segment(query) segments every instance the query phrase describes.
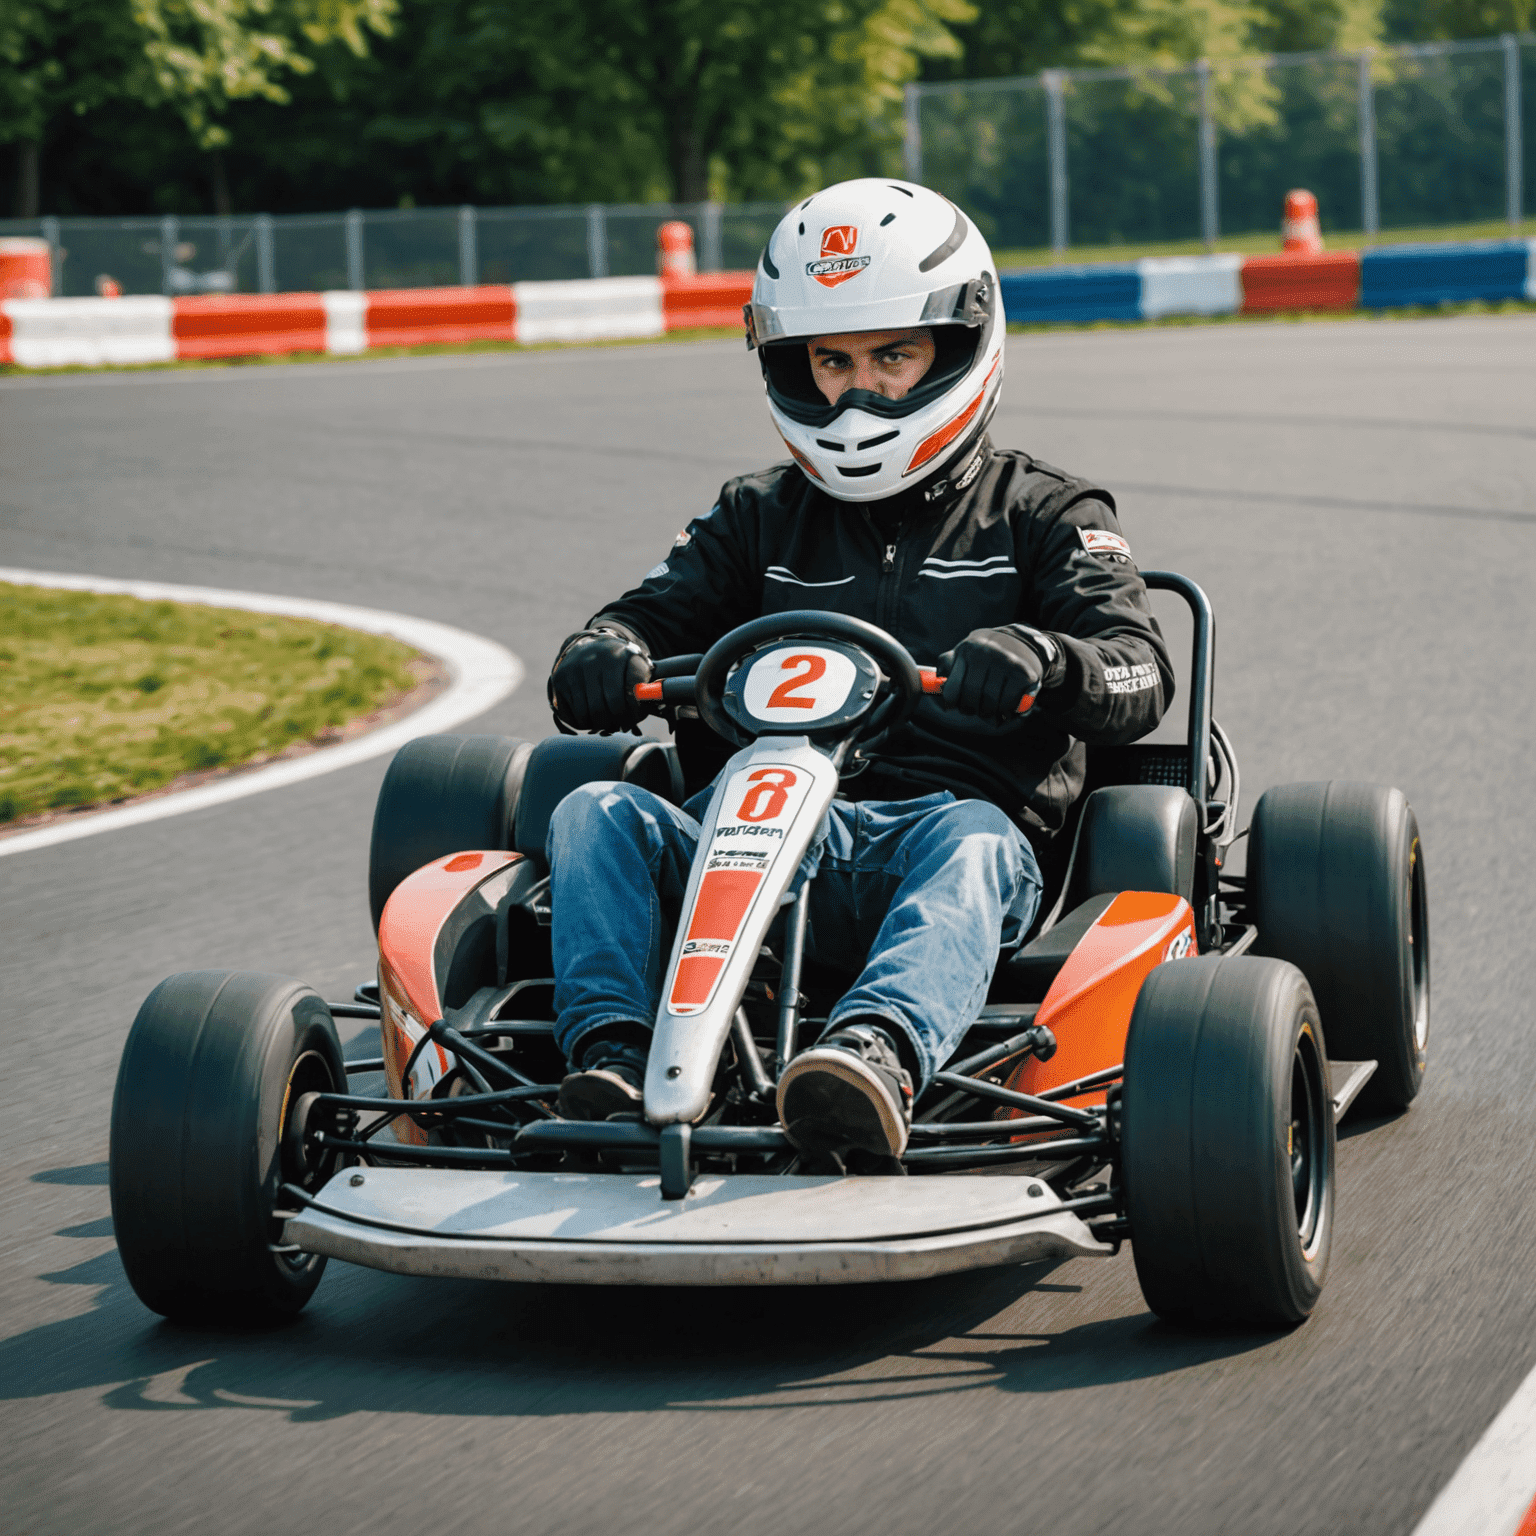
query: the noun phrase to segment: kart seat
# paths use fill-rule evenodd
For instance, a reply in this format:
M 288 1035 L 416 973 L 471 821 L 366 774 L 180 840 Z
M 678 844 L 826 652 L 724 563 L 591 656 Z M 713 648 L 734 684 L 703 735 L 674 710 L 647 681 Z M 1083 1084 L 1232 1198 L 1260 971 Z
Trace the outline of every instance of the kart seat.
M 1073 947 L 1119 892 L 1131 890 L 1169 892 L 1192 902 L 1196 861 L 1197 815 L 1194 801 L 1183 788 L 1155 784 L 1120 784 L 1097 789 L 1085 799 L 1059 905 L 1063 915 L 998 964 L 989 993 L 989 1002 L 1040 1003 Z
M 653 738 L 624 735 L 601 736 L 561 735 L 540 740 L 528 757 L 514 814 L 512 848 L 545 869 L 545 850 L 550 820 L 559 802 L 574 789 L 591 782 L 632 782 L 678 805 L 684 798 L 681 769 L 674 746 Z

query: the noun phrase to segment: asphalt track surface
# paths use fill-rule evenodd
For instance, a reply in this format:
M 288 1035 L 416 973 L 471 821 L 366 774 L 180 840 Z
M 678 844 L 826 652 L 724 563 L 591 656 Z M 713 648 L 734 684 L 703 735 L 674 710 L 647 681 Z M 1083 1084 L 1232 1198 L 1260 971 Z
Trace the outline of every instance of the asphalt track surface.
M 219 808 L 0 861 L 0 1325 L 0 1528 L 11 1531 L 691 1532 L 1406 1533 L 1536 1360 L 1536 1091 L 1532 658 L 1536 653 L 1536 320 L 1495 317 L 1017 336 L 996 436 L 1114 487 L 1139 562 L 1187 571 L 1212 594 L 1219 625 L 1217 708 L 1242 757 L 1247 804 L 1271 782 L 1333 776 L 1396 782 L 1407 791 L 1424 829 L 1434 929 L 1434 1021 L 1426 1091 L 1408 1115 L 1345 1136 L 1332 1276 L 1315 1317 L 1292 1334 L 1187 1337 L 1144 1311 L 1130 1257 L 1000 1271 L 901 1287 L 778 1293 L 560 1290 L 409 1280 L 333 1265 L 301 1321 L 277 1333 L 233 1334 L 168 1327 L 140 1308 L 115 1258 L 106 1190 L 107 1113 L 119 1050 L 139 1001 L 168 972 L 211 965 L 287 971 L 339 996 L 373 970 L 363 871 L 379 762 Z M 530 679 L 482 728 L 540 737 L 549 730 L 539 680 L 559 639 L 656 561 L 727 475 L 777 458 L 751 361 L 733 344 L 694 344 L 205 372 L 27 379 L 0 384 L 0 564 L 306 595 L 415 613 L 497 638 L 526 660 Z

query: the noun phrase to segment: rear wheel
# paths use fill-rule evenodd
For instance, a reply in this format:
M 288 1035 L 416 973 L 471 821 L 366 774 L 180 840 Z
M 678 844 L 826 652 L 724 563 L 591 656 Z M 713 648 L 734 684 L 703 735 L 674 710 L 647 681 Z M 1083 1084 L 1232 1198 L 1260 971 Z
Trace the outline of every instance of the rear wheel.
M 1135 1265 L 1143 1295 L 1157 1315 L 1178 1324 L 1286 1327 L 1306 1319 L 1316 1303 L 1326 1274 L 1333 1226 L 1335 1134 L 1321 1023 L 1306 980 L 1295 967 L 1273 960 L 1207 955 L 1154 968 L 1141 988 L 1127 1039 L 1122 1107 L 1122 1171 Z
M 280 1185 L 285 1181 L 316 1190 L 335 1172 L 336 1156 L 316 1156 L 300 1124 L 314 1093 L 345 1091 L 342 1053 L 330 1012 L 313 990 L 288 978 L 244 972 L 203 971 L 173 975 L 154 990 L 139 1010 L 124 1049 L 112 1107 L 110 1165 L 112 1212 L 120 1256 L 134 1290 L 147 1307 L 168 1317 L 243 1322 L 275 1322 L 297 1315 L 317 1286 L 326 1261 L 315 1255 L 281 1252 Z
M 438 734 L 416 738 L 397 751 L 381 785 L 374 818 L 369 861 L 369 898 L 375 930 L 389 896 L 407 876 L 436 858 L 466 850 L 493 851 L 511 849 L 513 822 L 524 770 L 533 745 L 506 737 Z
M 1279 786 L 1263 794 L 1253 815 L 1248 856 L 1249 913 L 1258 930 L 1255 952 L 1287 960 L 1306 974 L 1326 1026 L 1331 1049 L 1338 1060 L 1376 1060 L 1378 1067 L 1357 1101 L 1368 1113 L 1404 1110 L 1419 1091 L 1425 1067 L 1430 1020 L 1430 950 L 1425 869 L 1416 817 L 1400 791 L 1380 785 L 1334 781 Z

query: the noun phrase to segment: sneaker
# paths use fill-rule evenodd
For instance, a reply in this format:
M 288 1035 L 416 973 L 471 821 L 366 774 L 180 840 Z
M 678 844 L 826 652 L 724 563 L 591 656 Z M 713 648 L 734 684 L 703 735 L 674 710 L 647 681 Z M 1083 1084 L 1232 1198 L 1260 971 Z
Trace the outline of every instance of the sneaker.
M 913 1096 L 911 1075 L 901 1066 L 897 1049 L 888 1032 L 872 1024 L 858 1023 L 840 1027 L 812 1048 L 795 1057 L 782 1074 L 777 1089 L 777 1109 L 787 1135 L 796 1147 L 809 1154 L 838 1154 L 855 1148 L 878 1156 L 899 1157 L 906 1148 Z
M 634 1114 L 642 1109 L 646 1052 L 636 1046 L 601 1040 L 583 1054 L 583 1068 L 563 1078 L 555 1109 L 562 1118 L 585 1121 L 604 1120 L 618 1114 Z

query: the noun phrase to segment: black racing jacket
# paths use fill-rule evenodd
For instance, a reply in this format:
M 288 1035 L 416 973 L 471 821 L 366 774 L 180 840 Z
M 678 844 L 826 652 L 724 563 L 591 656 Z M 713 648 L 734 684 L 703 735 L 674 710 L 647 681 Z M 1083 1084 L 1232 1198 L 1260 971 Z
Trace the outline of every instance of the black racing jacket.
M 1086 744 L 1124 744 L 1153 729 L 1173 695 L 1174 681 L 1167 651 L 1108 493 L 1016 451 L 996 451 L 984 440 L 962 473 L 946 482 L 868 506 L 839 502 L 820 489 L 793 463 L 728 481 L 716 505 L 679 534 L 671 552 L 634 588 L 589 621 L 625 631 L 656 657 L 705 651 L 728 630 L 757 616 L 814 608 L 870 620 L 902 642 L 920 665 L 930 666 L 974 629 L 1022 623 L 1052 635 L 1064 653 L 1065 672 L 1026 716 L 1000 724 L 943 708 L 936 698 L 924 698 L 911 721 L 871 753 L 869 770 L 844 780 L 850 798 L 907 798 L 942 789 L 995 802 L 1037 842 L 1055 834 L 1084 786 Z

